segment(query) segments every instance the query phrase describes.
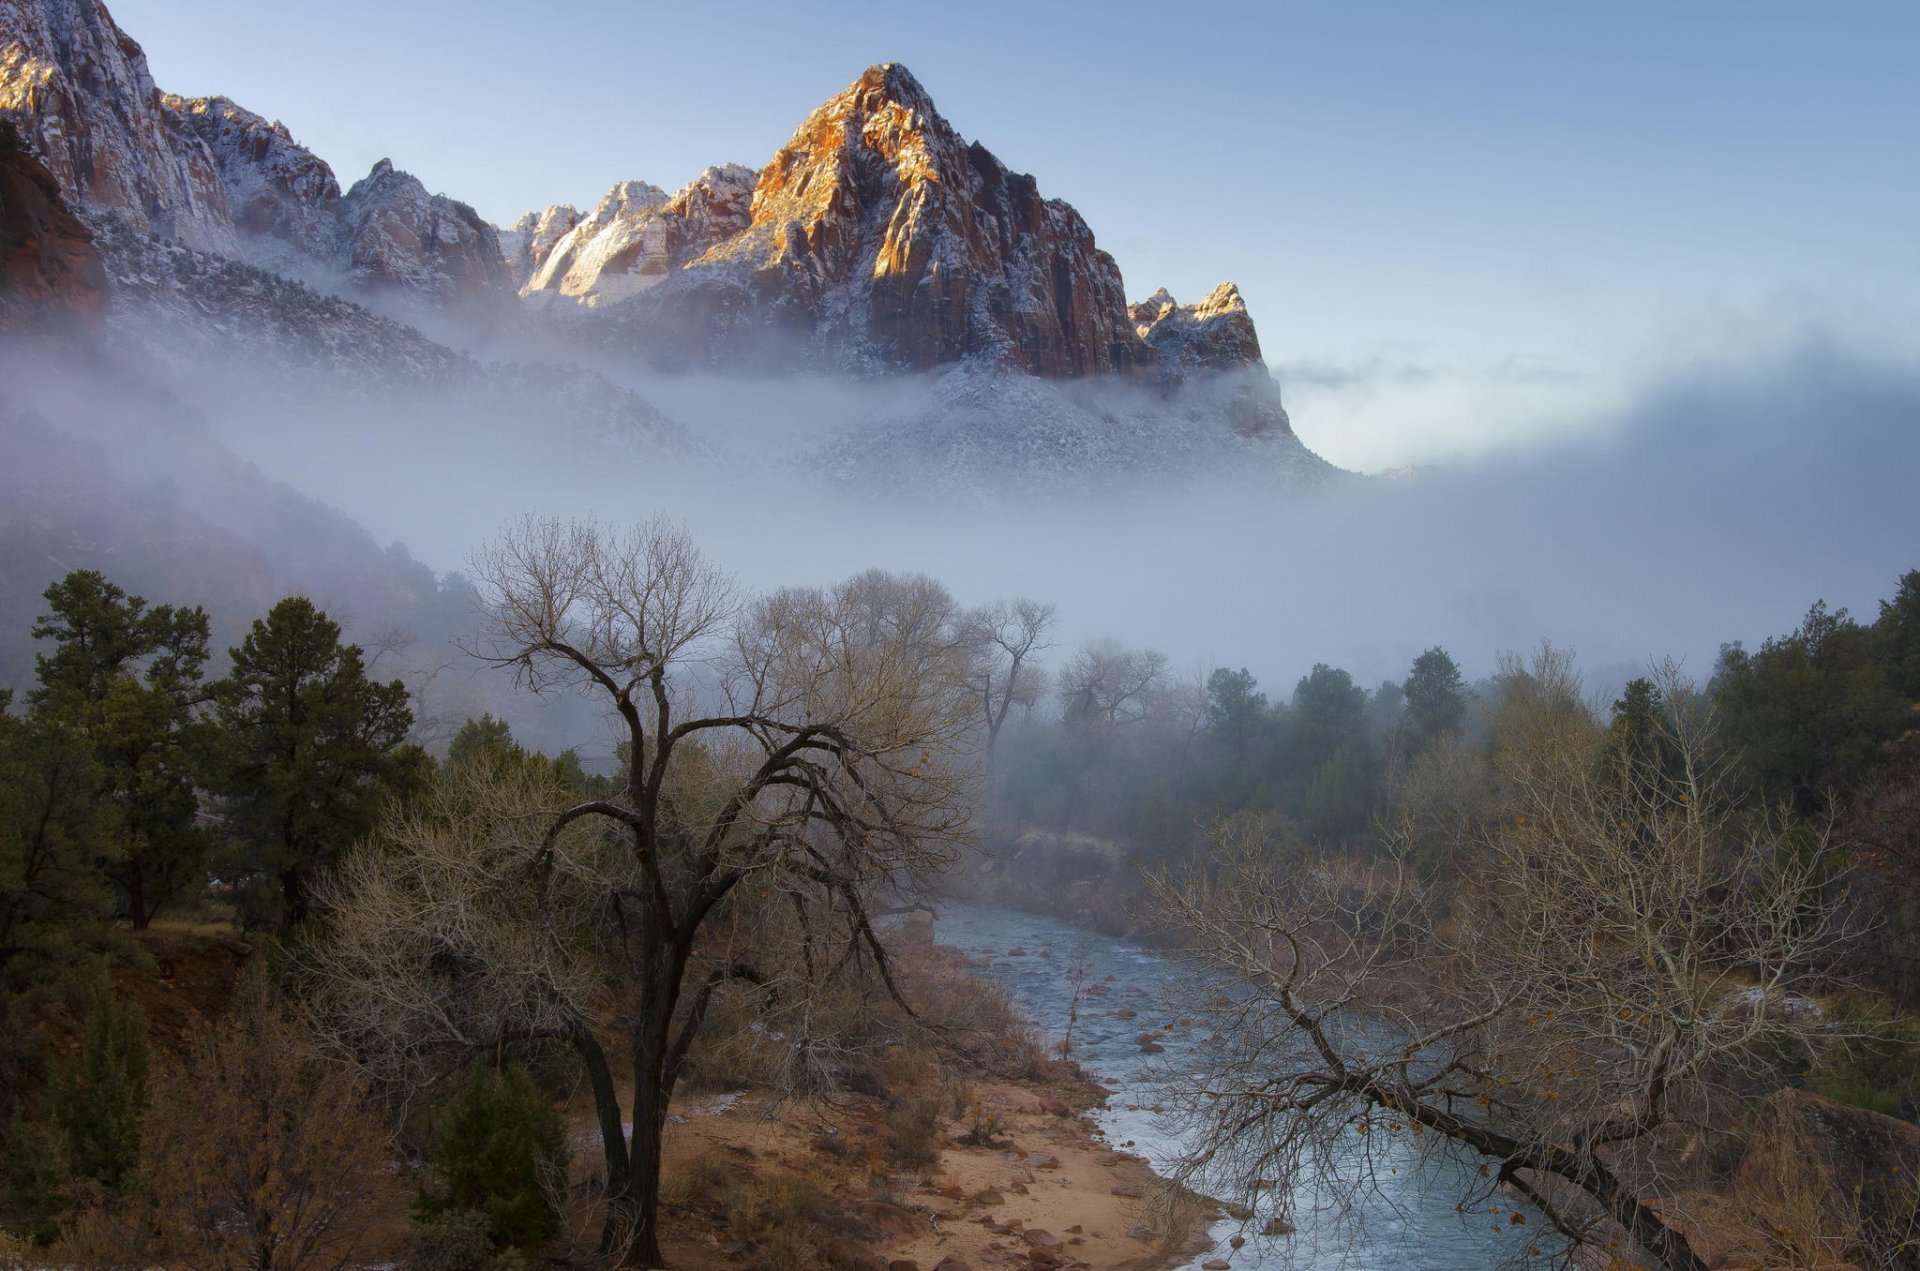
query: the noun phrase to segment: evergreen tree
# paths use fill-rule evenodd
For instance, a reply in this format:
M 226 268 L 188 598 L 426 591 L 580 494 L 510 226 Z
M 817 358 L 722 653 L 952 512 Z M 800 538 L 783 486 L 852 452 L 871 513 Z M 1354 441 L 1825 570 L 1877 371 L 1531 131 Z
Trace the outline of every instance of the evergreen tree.
M 1246 669 L 1231 670 L 1221 667 L 1211 673 L 1206 681 L 1207 703 L 1206 723 L 1209 731 L 1219 743 L 1238 755 L 1247 751 L 1260 734 L 1266 723 L 1268 705 L 1266 695 L 1257 691 L 1257 679 Z
M 89 1179 L 117 1192 L 131 1179 L 140 1162 L 142 1125 L 147 1106 L 148 1057 L 144 1016 L 136 1005 L 118 1002 L 104 978 L 88 1000 L 83 1051 L 78 1063 L 59 1076 L 53 1090 L 53 1119 L 64 1147 L 66 1171 L 73 1177 Z
M 423 1215 L 468 1211 L 485 1214 L 489 1236 L 497 1246 L 535 1247 L 558 1232 L 559 1218 L 552 1199 L 554 1188 L 565 1180 L 567 1151 L 563 1126 L 524 1071 L 516 1066 L 497 1074 L 478 1069 L 447 1110 L 432 1155 L 442 1186 L 421 1196 L 417 1209 Z
M 479 717 L 468 719 L 450 741 L 446 759 L 450 765 L 459 766 L 478 761 L 505 762 L 518 759 L 526 753 L 514 740 L 507 722 L 494 718 L 489 712 Z
M 201 680 L 208 651 L 208 624 L 203 610 L 148 605 L 143 598 L 129 595 L 95 571 L 74 571 L 45 591 L 49 612 L 31 629 L 34 637 L 53 641 L 53 651 L 36 655 L 37 686 L 28 696 L 29 715 L 38 727 L 84 737 L 93 754 L 94 799 L 118 809 L 118 835 L 94 841 L 96 866 L 118 888 L 122 904 L 135 929 L 144 928 L 162 905 L 204 885 L 207 839 L 197 826 L 199 786 L 209 741 L 202 710 L 208 693 Z
M 1920 570 L 1913 570 L 1902 576 L 1895 598 L 1881 603 L 1879 619 L 1875 624 L 1874 633 L 1878 646 L 1877 655 L 1891 688 L 1908 704 L 1920 702 Z
M 1905 712 L 1901 696 L 1889 684 L 1882 658 L 1885 640 L 1852 620 L 1845 609 L 1833 611 L 1816 602 L 1797 631 L 1767 641 L 1753 654 L 1736 645 L 1725 647 L 1711 689 L 1729 741 L 1743 750 L 1750 774 L 1769 797 L 1788 800 L 1803 814 L 1818 814 L 1830 798 L 1856 790 L 1883 759 L 1883 744 L 1897 731 Z
M 342 643 L 340 628 L 308 599 L 296 596 L 280 601 L 231 653 L 233 671 L 218 687 L 218 718 L 222 727 L 226 761 L 220 782 L 229 829 L 239 846 L 240 865 L 262 878 L 271 890 L 282 928 L 289 928 L 307 915 L 309 881 L 374 824 L 383 800 L 414 785 L 426 760 L 422 752 L 405 741 L 413 719 L 403 683 L 370 681 L 358 646 Z
M 1302 814 L 1307 827 L 1325 841 L 1352 841 L 1365 829 L 1368 803 L 1368 783 L 1366 771 L 1354 747 L 1345 743 L 1314 771 L 1306 789 Z
M 1407 718 L 1414 729 L 1416 746 L 1423 745 L 1434 737 L 1459 731 L 1466 719 L 1468 695 L 1464 680 L 1455 662 L 1445 650 L 1436 646 L 1425 651 L 1415 660 L 1403 688 Z
M 41 716 L 20 717 L 9 711 L 11 694 L 0 689 L 0 1001 L 24 992 L 46 990 L 75 968 L 91 964 L 93 955 L 121 944 L 108 923 L 115 910 L 114 894 L 99 867 L 98 853 L 122 842 L 118 806 L 97 796 L 106 782 L 84 735 Z M 17 1057 L 0 1053 L 0 1064 Z

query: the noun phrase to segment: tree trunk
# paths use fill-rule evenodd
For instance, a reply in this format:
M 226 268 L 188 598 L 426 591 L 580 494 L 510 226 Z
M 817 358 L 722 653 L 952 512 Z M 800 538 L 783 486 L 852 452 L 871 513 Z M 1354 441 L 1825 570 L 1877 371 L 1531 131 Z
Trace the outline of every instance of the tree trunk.
M 624 1251 L 623 1265 L 650 1268 L 666 1266 L 659 1245 L 659 1195 L 664 1128 L 671 1092 L 665 1069 L 685 957 L 650 939 L 652 921 L 643 921 L 639 954 L 641 998 L 631 1038 L 634 1090 L 625 1189 L 617 1193 L 610 1187 L 607 1208 L 607 1235 L 619 1239 L 607 1252 Z
M 129 915 L 132 927 L 137 932 L 148 928 L 152 915 L 147 904 L 143 870 L 137 859 L 129 863 L 130 867 L 126 877 Z

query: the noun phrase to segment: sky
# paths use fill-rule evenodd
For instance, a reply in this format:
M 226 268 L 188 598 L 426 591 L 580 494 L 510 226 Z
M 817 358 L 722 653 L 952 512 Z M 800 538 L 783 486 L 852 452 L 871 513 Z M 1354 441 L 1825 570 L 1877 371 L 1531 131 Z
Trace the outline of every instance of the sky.
M 1920 169 L 1914 161 L 1920 6 L 1909 3 L 1310 4 L 976 3 L 961 8 L 824 0 L 715 6 L 582 0 L 551 10 L 490 0 L 338 0 L 322 6 L 235 0 L 111 0 L 116 20 L 146 48 L 156 81 L 169 92 L 225 95 L 286 125 L 349 183 L 383 156 L 500 223 L 557 201 L 588 207 L 616 180 L 641 178 L 672 190 L 716 162 L 763 163 L 809 111 L 876 61 L 907 63 L 957 128 L 1080 209 L 1138 298 L 1163 285 L 1187 301 L 1227 278 L 1241 285 L 1303 441 L 1330 459 L 1366 471 L 1516 452 L 1615 420 L 1655 382 L 1740 355 L 1761 359 L 1818 338 L 1888 361 L 1920 363 Z

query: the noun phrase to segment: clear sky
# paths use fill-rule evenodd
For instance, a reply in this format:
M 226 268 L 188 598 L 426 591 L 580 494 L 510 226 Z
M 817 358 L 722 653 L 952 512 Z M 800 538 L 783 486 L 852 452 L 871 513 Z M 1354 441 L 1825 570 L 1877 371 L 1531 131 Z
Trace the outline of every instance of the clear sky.
M 1186 301 L 1226 278 L 1241 284 L 1303 439 L 1335 461 L 1362 468 L 1455 459 L 1583 426 L 1666 374 L 1706 361 L 1764 359 L 1813 337 L 1905 362 L 1920 361 L 1920 4 L 1839 2 L 1226 4 L 983 2 L 928 7 L 829 0 L 695 4 L 575 0 L 561 7 L 479 0 L 334 0 L 326 5 L 230 0 L 108 0 L 168 92 L 226 95 L 285 124 L 350 183 L 383 155 L 498 222 L 555 202 L 589 206 L 616 180 L 639 177 L 673 189 L 712 163 L 763 163 L 810 109 L 876 61 L 906 62 L 957 128 L 1080 209 L 1137 296 L 1163 284 Z

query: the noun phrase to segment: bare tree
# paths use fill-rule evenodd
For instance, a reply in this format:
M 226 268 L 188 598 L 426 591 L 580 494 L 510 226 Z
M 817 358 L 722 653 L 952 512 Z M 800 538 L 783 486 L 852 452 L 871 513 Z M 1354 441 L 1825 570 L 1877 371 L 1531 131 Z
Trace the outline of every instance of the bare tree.
M 1830 947 L 1823 828 L 1791 826 L 1735 807 L 1706 715 L 1671 666 L 1662 673 L 1659 762 L 1615 745 L 1590 717 L 1568 710 L 1569 668 L 1550 658 L 1535 666 L 1495 759 L 1506 802 L 1464 850 L 1463 874 L 1444 901 L 1405 867 L 1368 870 L 1334 858 L 1281 855 L 1258 821 L 1221 827 L 1211 868 L 1156 880 L 1157 897 L 1197 965 L 1246 989 L 1224 994 L 1223 1045 L 1212 1069 L 1181 1094 L 1192 1147 L 1186 1166 L 1250 1188 L 1252 1179 L 1315 1176 L 1360 1188 L 1386 1151 L 1473 1151 L 1486 1162 L 1482 1203 L 1504 1188 L 1535 1203 L 1572 1247 L 1637 1248 L 1673 1271 L 1699 1271 L 1704 1265 L 1664 1205 L 1678 1188 L 1688 1148 L 1706 1128 L 1731 1122 L 1825 1026 L 1807 999 Z
M 1014 705 L 1031 706 L 1037 701 L 1043 681 L 1042 671 L 1032 664 L 1036 656 L 1053 646 L 1045 639 L 1055 620 L 1055 606 L 1024 598 L 1001 600 L 968 613 L 961 631 L 975 658 L 974 683 L 987 736 L 987 764 L 991 771 L 998 737 Z
M 316 966 L 316 985 L 360 1046 L 404 1067 L 441 1048 L 489 1046 L 511 1037 L 563 1037 L 581 1054 L 595 1100 L 607 1176 L 605 1247 L 639 1265 L 658 1266 L 660 1153 L 667 1105 L 714 997 L 731 985 L 766 994 L 864 957 L 892 991 L 885 951 L 872 925 L 867 901 L 881 889 L 944 865 L 966 826 L 973 777 L 966 742 L 974 707 L 946 593 L 930 580 L 872 573 L 835 588 L 786 590 L 744 605 L 682 532 L 658 520 L 621 535 L 595 525 L 527 519 L 477 562 L 494 602 L 488 657 L 537 691 L 575 687 L 606 703 L 624 733 L 619 795 L 573 802 L 536 775 L 503 772 L 450 775 L 421 807 L 397 816 L 341 876 L 330 897 L 336 933 Z M 780 906 L 806 946 L 797 953 L 759 943 L 741 909 L 749 901 Z M 631 1116 L 624 1115 L 611 1055 L 631 1059 Z
M 1094 640 L 1081 647 L 1060 674 L 1057 692 L 1070 719 L 1098 720 L 1114 726 L 1146 719 L 1152 690 L 1167 669 L 1167 656 L 1159 651 L 1130 649 L 1112 640 Z

